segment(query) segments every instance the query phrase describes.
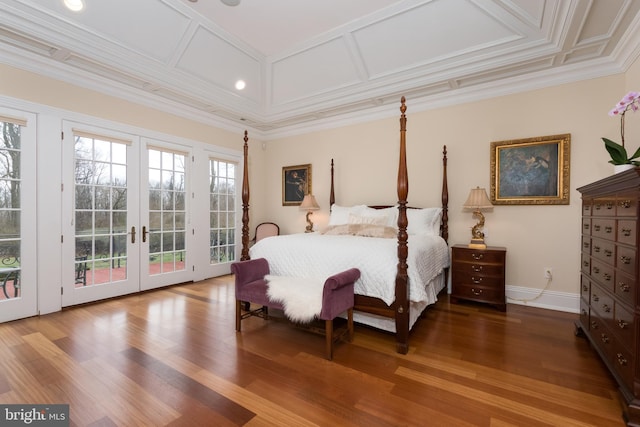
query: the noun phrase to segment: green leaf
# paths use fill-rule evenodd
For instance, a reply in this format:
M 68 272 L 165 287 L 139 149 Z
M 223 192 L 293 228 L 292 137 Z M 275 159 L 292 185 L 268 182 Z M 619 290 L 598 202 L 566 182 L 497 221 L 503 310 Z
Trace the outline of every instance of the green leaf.
M 602 138 L 605 144 L 605 149 L 609 152 L 611 159 L 610 163 L 617 165 L 626 164 L 631 163 L 629 159 L 625 148 L 619 144 L 607 138 Z M 638 156 L 640 156 L 640 152 L 638 152 Z

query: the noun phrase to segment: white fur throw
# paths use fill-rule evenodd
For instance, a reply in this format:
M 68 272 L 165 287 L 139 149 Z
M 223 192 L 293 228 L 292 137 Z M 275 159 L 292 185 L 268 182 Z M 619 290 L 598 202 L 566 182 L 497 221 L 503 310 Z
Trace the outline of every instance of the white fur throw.
M 311 322 L 315 318 L 320 315 L 322 307 L 322 300 L 324 280 L 284 276 L 266 275 L 265 278 L 268 286 L 267 293 L 268 298 L 273 302 L 277 302 L 283 305 L 285 315 L 294 322 L 305 323 Z

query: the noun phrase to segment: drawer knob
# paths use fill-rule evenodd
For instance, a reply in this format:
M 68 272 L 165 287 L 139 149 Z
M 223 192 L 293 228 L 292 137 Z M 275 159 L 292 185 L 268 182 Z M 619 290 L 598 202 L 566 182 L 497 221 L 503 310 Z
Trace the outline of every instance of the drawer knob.
M 598 246 L 594 246 L 593 250 L 594 250 L 595 253 L 599 253 L 600 251 L 600 247 Z
M 471 267 L 474 272 L 481 272 L 483 270 L 483 266 L 481 265 L 477 266 L 479 265 L 472 265 Z
M 622 366 L 626 366 L 627 365 L 627 361 L 625 357 L 624 357 L 622 353 L 617 353 L 617 359 L 618 363 Z
M 474 295 L 479 296 L 482 294 L 483 290 L 481 289 L 476 290 L 475 288 L 472 288 L 471 291 Z
M 583 227 L 586 231 L 587 230 L 589 229 L 589 224 L 584 224 Z
M 480 284 L 481 283 L 483 278 L 481 277 L 477 278 L 473 276 L 471 278 L 472 282 L 476 284 Z
M 600 272 L 600 268 L 598 267 L 593 267 L 593 270 L 595 274 L 601 273 Z
M 586 285 L 583 285 L 582 288 L 583 291 L 587 292 L 589 289 L 590 288 Z
M 596 231 L 600 231 L 600 227 L 601 229 L 600 225 L 594 225 L 594 230 Z
M 621 257 L 620 255 L 620 261 L 624 264 L 630 264 L 631 260 L 631 257 L 626 256 L 622 255 Z
M 479 260 L 483 259 L 484 255 L 485 254 L 479 253 L 472 253 L 471 255 L 473 259 L 478 260 Z
M 607 343 L 609 342 L 609 337 L 604 333 L 602 333 L 601 336 L 601 341 L 606 344 Z
M 619 206 L 626 209 L 631 207 L 631 201 L 629 200 L 623 200 L 625 201 L 620 201 Z
M 609 313 L 611 311 L 611 307 L 609 305 L 605 304 L 603 304 L 602 308 L 605 313 Z
M 612 277 L 611 274 L 607 273 L 605 273 L 604 272 L 603 277 L 605 281 L 610 281 Z
M 623 282 L 619 282 L 619 287 L 621 291 L 626 293 L 630 291 L 630 286 L 627 284 Z
M 591 321 L 590 326 L 591 324 L 591 329 L 598 329 L 598 325 L 596 321 Z
M 619 319 L 617 322 L 618 325 L 620 329 L 624 329 L 628 327 L 628 323 L 623 320 L 624 319 Z
M 631 229 L 624 228 L 621 230 L 622 234 L 626 237 L 629 237 L 631 234 Z
M 605 229 L 605 233 L 612 233 L 613 229 L 611 226 L 606 226 Z
M 605 256 L 607 257 L 611 257 L 612 255 L 612 251 L 608 249 L 604 251 Z
M 599 301 L 599 296 L 596 294 L 592 294 L 592 300 L 595 302 Z

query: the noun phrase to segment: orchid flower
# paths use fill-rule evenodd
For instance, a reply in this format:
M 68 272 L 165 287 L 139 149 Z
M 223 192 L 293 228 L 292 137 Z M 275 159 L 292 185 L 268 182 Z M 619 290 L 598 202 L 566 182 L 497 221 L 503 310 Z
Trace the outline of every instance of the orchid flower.
M 624 134 L 624 120 L 626 112 L 630 110 L 634 112 L 640 109 L 640 92 L 631 91 L 622 98 L 608 114 L 612 117 L 619 116 L 621 122 L 620 131 L 622 144 L 618 144 L 611 140 L 606 138 L 602 138 L 605 143 L 605 147 L 611 156 L 612 160 L 608 163 L 617 164 L 631 164 L 638 165 L 640 162 L 633 160 L 636 158 L 640 157 L 640 148 L 635 152 L 633 156 L 628 157 L 625 147 Z

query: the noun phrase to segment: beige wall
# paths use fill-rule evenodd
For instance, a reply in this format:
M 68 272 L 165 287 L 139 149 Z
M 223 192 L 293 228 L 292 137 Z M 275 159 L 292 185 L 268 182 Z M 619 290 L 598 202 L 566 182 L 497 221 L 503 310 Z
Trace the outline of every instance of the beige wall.
M 442 144 L 446 144 L 448 151 L 450 243 L 469 243 L 471 226 L 475 223 L 470 212 L 463 212 L 461 207 L 470 189 L 476 186 L 490 187 L 490 142 L 566 133 L 571 133 L 570 204 L 561 206 L 497 206 L 486 215 L 487 244 L 507 247 L 507 286 L 540 289 L 544 288 L 543 267 L 553 267 L 553 280 L 548 291 L 577 294 L 579 281 L 580 223 L 580 195 L 575 188 L 612 174 L 612 167 L 601 140 L 601 136 L 619 137 L 618 122 L 606 114 L 624 94 L 628 86 L 640 86 L 637 65 L 625 75 L 597 79 L 423 112 L 412 111 L 411 99 L 407 100 L 407 135 L 408 167 L 410 179 L 409 204 L 415 206 L 439 206 Z M 396 185 L 399 133 L 398 114 L 396 118 L 268 142 L 266 160 L 268 164 L 266 212 L 270 218 L 280 223 L 285 233 L 304 231 L 304 215 L 294 207 L 281 207 L 281 166 L 313 163 L 313 190 L 323 210 L 313 215 L 317 230 L 325 226 L 328 218 L 329 164 L 332 156 L 336 163 L 336 196 L 338 204 L 392 204 L 397 200 Z M 632 135 L 640 135 L 640 117 L 627 117 L 627 141 L 639 140 Z
M 579 281 L 580 199 L 576 187 L 610 175 L 613 170 L 600 138 L 605 135 L 616 140 L 619 136 L 618 121 L 607 116 L 607 112 L 629 89 L 640 89 L 640 66 L 637 62 L 626 74 L 580 82 L 429 111 L 415 111 L 409 98 L 407 114 L 408 169 L 410 178 L 409 203 L 413 206 L 434 206 L 440 203 L 441 150 L 444 143 L 448 147 L 450 243 L 468 243 L 474 219 L 461 208 L 470 188 L 478 185 L 489 188 L 490 142 L 564 133 L 571 133 L 571 204 L 564 206 L 497 206 L 486 217 L 487 244 L 507 247 L 507 286 L 537 289 L 544 288 L 543 267 L 552 267 L 554 279 L 548 291 L 577 294 Z M 335 159 L 336 197 L 339 204 L 392 204 L 397 200 L 395 184 L 397 173 L 399 131 L 399 112 L 392 118 L 270 141 L 264 144 L 250 135 L 251 228 L 260 221 L 276 221 L 284 233 L 302 232 L 305 226 L 304 214 L 295 207 L 283 207 L 281 190 L 282 166 L 312 163 L 313 191 L 322 208 L 312 216 L 317 229 L 323 228 L 328 221 L 329 169 L 331 158 Z M 238 150 L 242 150 L 242 135 L 205 125 L 0 64 L 0 95 L 85 114 L 103 119 Z M 629 116 L 626 129 L 627 141 L 640 141 L 640 117 Z

